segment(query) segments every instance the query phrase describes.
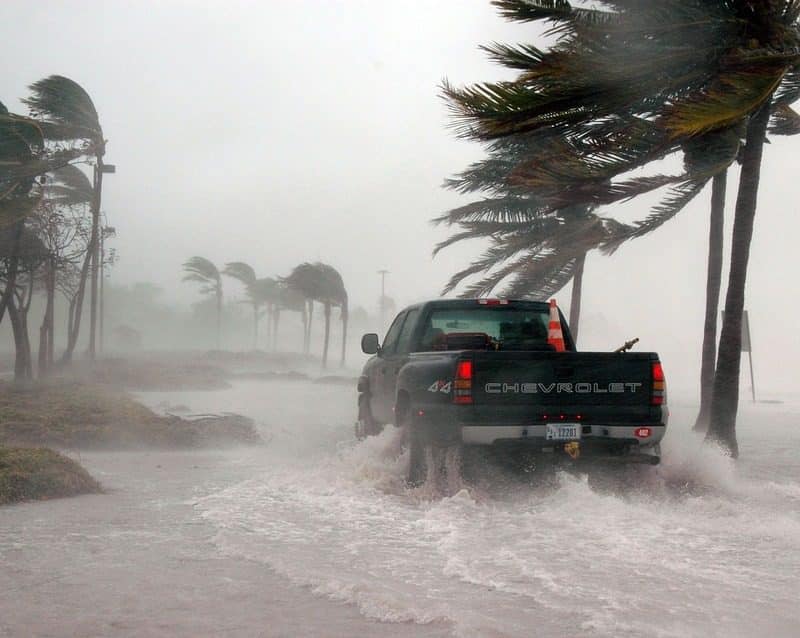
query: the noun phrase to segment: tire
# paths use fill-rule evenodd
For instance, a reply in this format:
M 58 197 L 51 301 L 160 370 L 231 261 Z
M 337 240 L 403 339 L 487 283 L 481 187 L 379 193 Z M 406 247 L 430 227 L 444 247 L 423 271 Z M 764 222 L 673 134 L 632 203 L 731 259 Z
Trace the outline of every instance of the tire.
M 409 449 L 409 462 L 406 477 L 406 482 L 409 487 L 418 487 L 425 483 L 427 476 L 427 460 L 426 447 L 423 442 L 420 432 L 413 427 L 410 409 L 404 409 L 399 419 L 399 424 L 404 431 L 404 435 Z
M 430 441 L 413 425 L 411 417 L 412 411 L 410 406 L 403 409 L 399 418 L 399 423 L 403 428 L 409 451 L 409 459 L 406 480 L 408 486 L 414 488 L 422 486 L 429 482 L 431 487 L 434 491 L 443 495 L 452 495 L 462 488 L 462 443 L 442 442 Z
M 369 436 L 373 436 L 378 434 L 382 431 L 382 427 L 373 419 L 369 406 L 369 396 L 365 393 L 358 396 L 358 419 L 355 426 L 355 435 L 358 440 L 363 440 Z

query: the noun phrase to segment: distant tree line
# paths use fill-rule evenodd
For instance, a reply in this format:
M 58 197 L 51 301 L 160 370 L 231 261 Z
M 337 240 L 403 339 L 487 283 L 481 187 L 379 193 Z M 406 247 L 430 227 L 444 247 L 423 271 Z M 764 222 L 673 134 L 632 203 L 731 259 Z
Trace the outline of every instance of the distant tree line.
M 303 323 L 303 354 L 309 354 L 310 350 L 312 323 L 315 302 L 322 305 L 325 323 L 322 362 L 323 369 L 327 367 L 330 336 L 331 313 L 333 308 L 339 308 L 342 324 L 341 366 L 345 365 L 348 316 L 348 295 L 341 276 L 333 266 L 319 262 L 298 264 L 286 277 L 270 277 L 258 278 L 253 267 L 244 262 L 228 262 L 221 271 L 211 260 L 195 255 L 183 264 L 185 274 L 183 280 L 200 284 L 200 292 L 214 298 L 216 311 L 216 348 L 221 347 L 223 300 L 223 276 L 227 276 L 240 282 L 244 287 L 247 299 L 253 310 L 253 327 L 252 346 L 254 350 L 258 347 L 259 325 L 263 317 L 267 319 L 267 340 L 269 348 L 276 350 L 279 324 L 282 311 L 300 312 Z

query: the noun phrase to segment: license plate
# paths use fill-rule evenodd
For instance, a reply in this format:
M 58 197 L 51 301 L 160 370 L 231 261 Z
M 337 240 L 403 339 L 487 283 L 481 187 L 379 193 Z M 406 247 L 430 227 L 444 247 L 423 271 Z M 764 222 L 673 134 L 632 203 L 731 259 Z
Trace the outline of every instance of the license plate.
M 581 430 L 579 424 L 547 424 L 546 429 L 546 440 L 563 441 L 567 441 L 580 439 Z

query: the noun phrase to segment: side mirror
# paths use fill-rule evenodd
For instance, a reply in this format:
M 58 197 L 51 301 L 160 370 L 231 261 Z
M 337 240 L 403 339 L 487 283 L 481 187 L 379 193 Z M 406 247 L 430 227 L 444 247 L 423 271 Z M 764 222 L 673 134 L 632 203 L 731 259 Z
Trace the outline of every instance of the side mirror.
M 369 333 L 362 336 L 361 343 L 361 348 L 364 353 L 370 355 L 378 354 L 380 351 L 379 338 L 377 334 L 373 333 Z

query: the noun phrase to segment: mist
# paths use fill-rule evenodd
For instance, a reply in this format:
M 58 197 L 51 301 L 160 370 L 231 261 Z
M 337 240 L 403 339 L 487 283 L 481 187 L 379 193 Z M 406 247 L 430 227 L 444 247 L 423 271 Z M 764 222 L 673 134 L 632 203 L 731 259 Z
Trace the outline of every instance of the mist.
M 0 606 L 1 635 L 380 635 L 399 636 L 546 635 L 752 635 L 756 630 L 789 637 L 800 619 L 788 594 L 797 587 L 800 478 L 797 425 L 800 401 L 790 363 L 800 357 L 794 322 L 800 310 L 791 260 L 800 225 L 792 210 L 796 187 L 795 138 L 769 135 L 764 151 L 745 295 L 752 340 L 753 392 L 747 352 L 741 360 L 737 461 L 692 430 L 699 404 L 712 186 L 651 234 L 625 241 L 611 255 L 596 247 L 587 252 L 577 353 L 608 353 L 636 337 L 635 353 L 656 353 L 667 377 L 670 419 L 658 466 L 621 474 L 628 485 L 611 493 L 594 489 L 586 475 L 558 466 L 554 485 L 530 487 L 527 476 L 497 467 L 448 487 L 408 486 L 409 434 L 390 423 L 362 441 L 353 436 L 363 417 L 359 398 L 372 356 L 362 351 L 362 334 L 385 332 L 404 307 L 441 298 L 449 279 L 490 247 L 486 237 L 456 243 L 434 256 L 434 248 L 456 230 L 432 219 L 488 195 L 458 193 L 443 182 L 486 157 L 490 145 L 460 136 L 442 87 L 515 80 L 518 71 L 498 65 L 479 45 L 533 43 L 544 49 L 556 42 L 546 23 L 506 21 L 489 1 L 388 3 L 363 0 L 104 2 L 97 0 L 8 0 L 0 5 L 0 50 L 9 62 L 0 77 L 0 100 L 10 113 L 28 117 L 32 82 L 55 75 L 76 81 L 92 99 L 106 140 L 104 162 L 117 167 L 102 182 L 101 226 L 114 227 L 105 241 L 96 358 L 93 354 L 89 283 L 71 363 L 65 355 L 74 318 L 68 294 L 54 293 L 50 372 L 35 366 L 48 311 L 45 283 L 32 282 L 27 324 L 32 360 L 29 377 L 18 384 L 13 323 L 0 314 L 0 468 L 18 468 L 4 450 L 49 448 L 76 465 L 64 482 L 88 488 L 40 495 L 0 488 L 0 587 L 15 594 Z M 341 276 L 344 295 L 291 308 L 277 296 L 257 298 L 252 285 L 230 274 L 231 262 L 242 262 L 283 291 L 300 264 L 329 265 Z M 645 218 L 664 196 L 663 190 L 599 207 L 594 213 L 631 225 Z M 724 309 L 741 164 L 728 168 L 720 310 Z M 200 256 L 219 269 L 219 286 L 187 279 L 189 259 Z M 674 157 L 653 164 L 662 175 L 680 173 L 683 164 Z M 552 295 L 569 317 L 573 282 Z M 74 162 L 91 181 L 96 157 L 85 154 Z M 446 297 L 463 295 L 465 283 Z

